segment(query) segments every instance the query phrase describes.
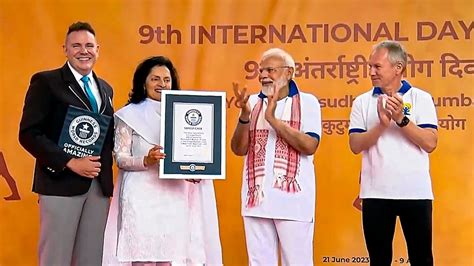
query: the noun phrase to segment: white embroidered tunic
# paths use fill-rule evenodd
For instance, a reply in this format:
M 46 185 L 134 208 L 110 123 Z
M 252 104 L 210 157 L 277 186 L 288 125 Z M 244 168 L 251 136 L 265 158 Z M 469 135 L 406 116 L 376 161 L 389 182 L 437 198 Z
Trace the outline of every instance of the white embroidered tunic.
M 111 261 L 115 259 L 116 263 L 121 262 L 142 261 L 171 261 L 176 264 L 197 263 L 209 265 L 221 265 L 221 249 L 218 230 L 216 206 L 212 181 L 205 180 L 198 184 L 194 184 L 183 180 L 164 180 L 158 178 L 158 166 L 144 167 L 143 158 L 154 145 L 158 144 L 160 131 L 160 102 L 147 99 L 143 102 L 138 104 L 130 104 L 118 111 L 115 115 L 115 157 L 120 170 L 118 184 L 115 191 L 107 226 L 104 250 L 104 265 L 114 265 Z M 105 253 L 116 253 L 116 258 L 106 257 Z

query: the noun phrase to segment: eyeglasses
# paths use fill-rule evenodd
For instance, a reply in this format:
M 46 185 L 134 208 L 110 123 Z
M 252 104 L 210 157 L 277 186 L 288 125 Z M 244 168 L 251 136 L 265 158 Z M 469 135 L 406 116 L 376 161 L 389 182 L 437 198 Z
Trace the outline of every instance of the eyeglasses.
M 289 68 L 289 66 L 280 66 L 276 67 L 272 67 L 260 68 L 258 70 L 261 75 L 265 70 L 268 74 L 270 74 L 274 73 L 278 70 L 277 69 L 285 68 Z

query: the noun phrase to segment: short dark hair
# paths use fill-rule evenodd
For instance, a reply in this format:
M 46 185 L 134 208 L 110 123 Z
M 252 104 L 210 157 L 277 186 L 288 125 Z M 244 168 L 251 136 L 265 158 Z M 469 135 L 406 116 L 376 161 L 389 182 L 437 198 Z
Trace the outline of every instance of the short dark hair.
M 146 59 L 138 65 L 135 71 L 133 79 L 133 86 L 131 91 L 129 94 L 129 98 L 128 103 L 134 103 L 134 104 L 142 102 L 147 97 L 146 93 L 145 88 L 146 79 L 150 72 L 153 67 L 158 66 L 163 66 L 167 67 L 170 72 L 171 76 L 171 81 L 172 85 L 171 90 L 179 90 L 180 88 L 178 75 L 177 71 L 170 60 L 164 56 L 154 56 Z
M 89 23 L 85 22 L 78 21 L 70 25 L 68 29 L 67 34 L 66 36 L 70 34 L 72 32 L 80 31 L 84 30 L 89 32 L 95 36 L 95 31 L 91 25 Z

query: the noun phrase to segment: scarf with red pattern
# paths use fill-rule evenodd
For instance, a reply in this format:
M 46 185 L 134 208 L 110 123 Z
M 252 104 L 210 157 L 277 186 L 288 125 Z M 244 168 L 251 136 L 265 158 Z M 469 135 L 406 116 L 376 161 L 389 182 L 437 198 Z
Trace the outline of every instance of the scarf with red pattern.
M 246 207 L 249 208 L 260 205 L 264 197 L 263 186 L 265 174 L 265 166 L 266 146 L 268 139 L 270 126 L 264 117 L 267 103 L 262 99 L 259 100 L 252 110 L 249 135 L 250 139 L 247 160 L 247 175 L 248 189 Z M 291 193 L 296 193 L 302 191 L 296 179 L 299 170 L 300 156 L 299 152 L 292 147 L 281 137 L 277 136 L 275 147 L 275 156 L 273 172 L 275 179 L 273 183 L 273 187 Z M 301 126 L 301 114 L 300 97 L 298 93 L 293 96 L 286 99 L 283 114 L 281 120 L 295 129 L 300 130 Z

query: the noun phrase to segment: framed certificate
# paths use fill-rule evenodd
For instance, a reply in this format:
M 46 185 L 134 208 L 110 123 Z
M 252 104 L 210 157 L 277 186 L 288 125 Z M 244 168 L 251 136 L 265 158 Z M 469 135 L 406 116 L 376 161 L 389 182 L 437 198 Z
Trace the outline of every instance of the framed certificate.
M 160 162 L 159 174 L 161 179 L 225 179 L 226 114 L 226 92 L 167 90 L 163 90 L 161 98 L 161 129 L 160 144 L 163 148 L 167 158 Z

